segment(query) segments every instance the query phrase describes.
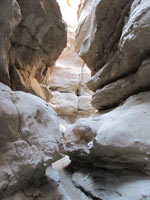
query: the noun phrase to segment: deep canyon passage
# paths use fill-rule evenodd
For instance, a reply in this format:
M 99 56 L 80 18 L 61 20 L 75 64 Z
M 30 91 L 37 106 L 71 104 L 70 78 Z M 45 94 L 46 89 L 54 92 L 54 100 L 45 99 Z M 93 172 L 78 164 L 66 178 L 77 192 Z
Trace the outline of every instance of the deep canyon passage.
M 13 0 L 0 0 L 0 200 L 150 200 L 150 2 L 146 0 Z

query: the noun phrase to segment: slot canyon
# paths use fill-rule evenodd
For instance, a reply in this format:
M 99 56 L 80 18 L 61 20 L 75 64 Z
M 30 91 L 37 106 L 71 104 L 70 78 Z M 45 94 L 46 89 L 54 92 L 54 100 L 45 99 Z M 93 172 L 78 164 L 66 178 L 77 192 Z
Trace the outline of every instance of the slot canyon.
M 150 0 L 145 0 L 11 0 L 0 0 L 0 200 L 150 200 Z

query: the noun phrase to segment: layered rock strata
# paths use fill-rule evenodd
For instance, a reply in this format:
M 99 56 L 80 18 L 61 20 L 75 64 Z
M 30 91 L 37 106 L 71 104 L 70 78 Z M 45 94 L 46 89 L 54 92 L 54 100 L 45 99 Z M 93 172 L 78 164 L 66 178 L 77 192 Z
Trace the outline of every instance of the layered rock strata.
M 2 59 L 1 60 L 0 73 L 1 71 L 0 81 L 10 86 L 14 90 L 21 90 L 35 94 L 41 97 L 46 100 L 50 100 L 50 93 L 48 89 L 39 84 L 47 85 L 48 76 L 50 72 L 50 67 L 54 65 L 54 63 L 66 45 L 66 28 L 65 24 L 62 19 L 59 7 L 55 0 L 37 1 L 27 1 L 17 0 L 6 1 L 2 0 L 0 9 L 1 15 L 0 31 L 1 37 L 1 48 L 0 55 Z

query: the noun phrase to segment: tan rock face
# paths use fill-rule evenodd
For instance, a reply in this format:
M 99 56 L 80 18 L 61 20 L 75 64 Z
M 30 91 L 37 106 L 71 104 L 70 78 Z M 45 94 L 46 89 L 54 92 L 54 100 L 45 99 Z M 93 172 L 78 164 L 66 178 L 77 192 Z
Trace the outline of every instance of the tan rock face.
M 10 49 L 10 45 L 11 47 L 9 40 L 10 39 L 15 28 L 19 23 L 21 19 L 21 16 L 20 9 L 16 1 L 11 0 L 2 0 L 1 2 L 0 11 L 1 15 L 0 16 L 0 80 L 5 83 L 9 85 L 10 85 L 9 69 L 9 65 L 8 52 Z
M 55 0 L 37 1 L 26 1 L 18 0 L 15 4 L 14 1 L 6 1 L 2 2 L 1 13 L 5 12 L 10 14 L 6 18 L 4 14 L 1 15 L 1 26 L 3 27 L 3 31 L 1 31 L 3 34 L 2 40 L 3 44 L 1 45 L 3 57 L 3 67 L 1 67 L 7 75 L 7 81 L 4 76 L 0 80 L 10 85 L 13 90 L 18 90 L 28 91 L 35 94 L 40 96 L 45 99 L 46 99 L 45 95 L 42 91 L 40 84 L 47 84 L 47 78 L 50 72 L 49 67 L 51 67 L 62 51 L 66 44 L 66 29 L 65 25 L 62 20 L 60 10 L 58 5 Z M 5 39 L 7 42 L 5 45 Z M 3 25 L 5 22 L 5 26 Z M 5 51 L 3 50 L 8 49 Z
M 103 6 L 106 4 L 102 1 L 97 2 L 96 7 L 91 6 L 86 18 L 87 24 L 85 23 L 83 24 L 83 20 L 85 16 L 85 11 L 88 5 L 88 2 L 83 4 L 83 7 L 80 12 L 80 24 L 79 28 L 83 25 L 89 30 L 91 26 L 88 23 L 96 21 L 96 30 L 94 36 L 88 32 L 88 38 L 89 44 L 85 51 L 84 43 L 77 43 L 79 47 L 78 46 L 79 53 L 85 61 L 95 74 L 87 84 L 90 89 L 96 92 L 93 97 L 92 104 L 94 108 L 101 110 L 118 105 L 121 102 L 131 95 L 136 93 L 142 90 L 147 90 L 149 87 L 149 82 L 148 78 L 149 70 L 148 63 L 147 67 L 142 63 L 147 62 L 147 58 L 149 57 L 150 44 L 149 41 L 150 23 L 150 19 L 149 14 L 150 7 L 149 3 L 145 0 L 141 1 L 136 0 L 134 1 L 129 1 L 125 3 L 125 1 L 120 1 L 116 4 L 117 1 L 111 1 L 112 6 Z M 79 40 L 83 32 L 83 27 L 78 31 L 77 40 Z M 91 12 L 94 12 L 95 15 L 92 21 L 89 17 Z M 92 51 L 92 47 L 97 50 L 98 57 L 91 56 L 94 54 L 95 56 L 97 52 Z M 113 20 L 110 27 L 109 21 L 112 17 Z M 108 36 L 109 30 L 113 33 Z M 124 7 L 122 7 L 124 3 Z M 99 26 L 99 22 L 101 25 Z M 115 14 L 114 12 L 115 7 Z

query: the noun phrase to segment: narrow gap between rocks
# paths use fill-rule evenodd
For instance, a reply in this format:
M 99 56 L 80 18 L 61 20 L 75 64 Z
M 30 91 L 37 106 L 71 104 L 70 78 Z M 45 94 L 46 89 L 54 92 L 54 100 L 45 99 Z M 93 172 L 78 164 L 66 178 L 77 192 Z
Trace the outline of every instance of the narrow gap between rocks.
M 147 0 L 61 0 L 36 0 L 1 0 L 0 13 L 0 82 L 0 130 L 0 200 L 103 200 L 150 200 L 150 102 L 150 42 L 149 38 L 150 32 L 150 18 L 149 14 L 150 6 Z
M 75 44 L 75 38 L 76 30 L 78 23 L 78 18 L 77 13 L 80 1 L 81 0 L 75 0 L 77 1 L 72 0 L 66 1 L 68 0 L 56 0 L 60 6 L 61 11 L 63 19 L 67 25 L 67 45 L 51 70 L 49 89 L 51 90 L 52 97 L 49 102 L 57 113 L 60 118 L 61 127 L 64 131 L 70 123 L 74 123 L 78 119 L 82 117 L 88 117 L 92 115 L 95 111 L 91 104 L 91 100 L 92 98 L 93 92 L 87 88 L 86 83 L 91 77 L 91 73 L 90 70 L 83 61 L 77 54 L 74 48 Z

